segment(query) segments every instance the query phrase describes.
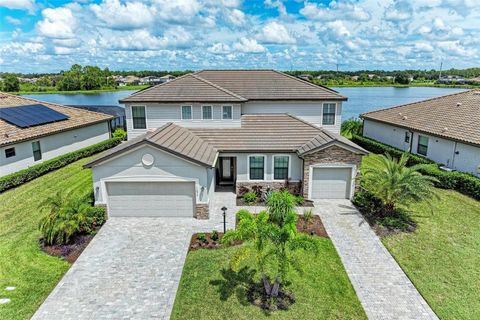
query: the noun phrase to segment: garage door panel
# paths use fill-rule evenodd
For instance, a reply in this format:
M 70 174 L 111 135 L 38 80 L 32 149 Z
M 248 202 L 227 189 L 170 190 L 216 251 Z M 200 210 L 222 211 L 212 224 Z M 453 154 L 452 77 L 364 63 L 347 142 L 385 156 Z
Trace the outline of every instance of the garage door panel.
M 342 199 L 349 198 L 351 183 L 351 168 L 313 168 L 312 179 L 312 184 L 311 199 Z
M 189 217 L 193 217 L 195 190 L 193 182 L 111 182 L 107 184 L 109 216 L 130 216 L 167 217 L 171 216 L 176 217 L 180 216 Z

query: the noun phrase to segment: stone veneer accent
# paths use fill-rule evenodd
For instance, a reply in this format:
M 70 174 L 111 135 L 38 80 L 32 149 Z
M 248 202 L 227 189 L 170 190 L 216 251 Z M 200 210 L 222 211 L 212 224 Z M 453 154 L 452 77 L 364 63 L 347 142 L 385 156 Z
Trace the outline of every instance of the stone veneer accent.
M 304 155 L 304 178 L 303 195 L 306 200 L 308 198 L 309 178 L 309 170 L 311 165 L 320 164 L 332 163 L 333 164 L 352 164 L 356 165 L 357 169 L 357 175 L 358 175 L 361 162 L 362 158 L 362 154 L 357 154 L 353 152 L 340 147 L 334 145 L 325 149 L 310 154 Z
M 241 187 L 247 187 L 251 192 L 251 187 L 260 185 L 265 190 L 269 188 L 273 191 L 278 191 L 286 188 L 286 182 L 282 180 L 283 181 L 267 181 L 257 180 L 259 181 L 240 182 L 236 181 L 236 194 L 239 195 L 239 191 Z M 288 188 L 291 193 L 301 193 L 301 182 L 288 182 Z
M 197 204 L 196 207 L 196 212 L 195 216 L 197 219 L 201 219 L 204 220 L 209 219 L 209 205 L 207 204 Z

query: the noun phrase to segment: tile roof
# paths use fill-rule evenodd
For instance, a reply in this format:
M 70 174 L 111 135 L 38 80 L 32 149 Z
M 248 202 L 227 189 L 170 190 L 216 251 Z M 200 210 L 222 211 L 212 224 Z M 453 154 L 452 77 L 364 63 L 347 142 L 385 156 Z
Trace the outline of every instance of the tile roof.
M 222 88 L 217 85 L 199 77 L 194 74 L 187 74 L 172 80 L 135 93 L 120 101 L 121 103 L 128 102 L 212 102 L 239 102 L 246 101 L 246 99 L 226 89 Z
M 142 143 L 148 143 L 172 153 L 205 165 L 214 166 L 218 152 L 267 152 L 271 151 L 296 152 L 301 155 L 332 143 L 339 143 L 354 149 L 359 153 L 366 154 L 365 150 L 346 139 L 288 114 L 242 115 L 242 124 L 240 128 L 205 129 L 195 128 L 186 128 L 169 123 L 154 131 L 145 134 L 120 145 L 112 149 L 98 158 L 88 163 L 85 167 L 90 167 L 122 152 L 133 148 Z
M 51 103 L 0 92 L 0 108 L 19 106 L 23 105 L 42 104 L 54 110 L 62 113 L 68 116 L 68 119 L 56 122 L 24 128 L 20 128 L 12 124 L 0 119 L 0 146 L 10 145 L 11 144 L 30 140 L 44 136 L 66 131 L 110 120 L 112 116 L 104 114 Z
M 273 70 L 205 70 L 183 76 L 170 81 L 133 94 L 119 102 L 228 102 L 240 102 L 250 100 L 348 100 L 334 90 Z
M 373 120 L 429 134 L 472 144 L 480 145 L 480 90 L 475 89 L 467 91 L 439 97 L 408 104 L 393 107 L 381 110 L 362 114 L 361 117 L 368 120 Z

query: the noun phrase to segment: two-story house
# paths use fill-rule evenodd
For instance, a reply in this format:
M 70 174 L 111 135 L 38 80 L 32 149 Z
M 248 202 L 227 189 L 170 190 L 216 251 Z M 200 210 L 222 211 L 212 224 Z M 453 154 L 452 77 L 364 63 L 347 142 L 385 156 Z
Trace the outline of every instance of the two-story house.
M 183 76 L 166 83 L 135 93 L 120 101 L 125 104 L 129 141 L 113 149 L 87 164 L 93 171 L 96 204 L 106 204 L 110 216 L 185 216 L 208 217 L 209 205 L 215 195 L 216 186 L 233 186 L 237 191 L 244 187 L 261 186 L 267 191 L 293 187 L 307 199 L 351 198 L 354 192 L 355 180 L 365 150 L 339 135 L 342 104 L 347 98 L 330 89 L 272 70 L 205 70 Z

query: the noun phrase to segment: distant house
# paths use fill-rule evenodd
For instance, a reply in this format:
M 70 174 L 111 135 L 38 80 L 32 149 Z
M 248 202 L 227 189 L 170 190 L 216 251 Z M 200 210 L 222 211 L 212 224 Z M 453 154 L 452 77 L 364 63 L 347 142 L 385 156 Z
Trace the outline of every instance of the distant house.
M 364 120 L 364 136 L 380 141 L 406 151 L 425 156 L 454 170 L 469 172 L 480 177 L 480 90 L 471 90 L 463 92 L 440 97 L 381 110 L 362 114 L 361 116 Z
M 466 81 L 464 77 L 460 76 L 450 75 L 446 76 L 445 76 L 437 80 L 437 83 L 440 84 L 465 84 Z
M 175 76 L 169 74 L 165 75 L 159 78 L 162 79 L 162 83 L 168 82 L 176 78 Z
M 306 81 L 311 81 L 312 77 L 310 74 L 301 74 L 297 76 L 299 78 Z
M 113 118 L 108 115 L 40 101 L 8 94 L 0 93 L 0 176 L 6 175 L 58 156 L 105 140 L 110 137 L 109 121 Z

